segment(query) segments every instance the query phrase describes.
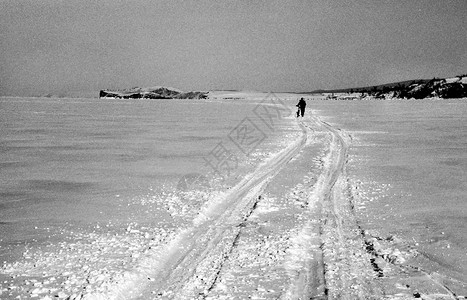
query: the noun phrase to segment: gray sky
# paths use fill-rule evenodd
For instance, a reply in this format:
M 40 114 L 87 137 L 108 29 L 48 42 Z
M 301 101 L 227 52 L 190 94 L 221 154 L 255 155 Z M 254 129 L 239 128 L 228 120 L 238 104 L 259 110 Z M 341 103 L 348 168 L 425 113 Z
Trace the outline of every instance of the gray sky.
M 467 0 L 461 0 L 338 0 L 268 1 L 264 0 L 214 1 L 168 1 L 150 0 L 138 1 L 102 0 L 0 0 L 0 95 L 68 94 L 72 92 L 160 85 L 175 87 L 184 90 L 238 89 L 270 91 L 308 91 L 320 88 L 333 88 L 371 85 L 411 79 L 453 76 L 467 73 Z

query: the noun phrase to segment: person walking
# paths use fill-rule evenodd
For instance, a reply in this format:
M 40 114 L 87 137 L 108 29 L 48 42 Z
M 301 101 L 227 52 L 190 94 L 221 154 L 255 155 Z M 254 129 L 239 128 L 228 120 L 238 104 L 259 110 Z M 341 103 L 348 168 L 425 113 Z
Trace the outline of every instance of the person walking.
M 303 117 L 305 112 L 306 102 L 304 99 L 305 98 L 301 98 L 296 106 L 300 111 L 301 117 Z M 299 116 L 299 112 L 297 110 L 297 117 Z

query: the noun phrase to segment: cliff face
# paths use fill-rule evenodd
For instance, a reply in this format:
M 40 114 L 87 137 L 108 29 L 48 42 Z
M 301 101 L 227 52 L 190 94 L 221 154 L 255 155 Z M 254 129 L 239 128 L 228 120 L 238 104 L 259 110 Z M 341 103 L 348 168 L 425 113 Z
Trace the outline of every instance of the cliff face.
M 406 87 L 402 88 L 396 86 L 391 92 L 393 97 L 402 98 L 412 98 L 419 99 L 431 97 L 448 98 L 462 98 L 467 97 L 467 76 L 458 76 L 458 77 L 442 79 L 433 79 L 427 82 L 423 83 L 413 84 Z
M 139 98 L 148 99 L 203 99 L 207 98 L 207 93 L 203 92 L 183 92 L 179 90 L 170 88 L 162 87 L 156 87 L 152 88 L 133 88 L 125 90 L 119 91 L 101 90 L 99 94 L 99 98 L 105 98 L 128 99 L 141 99 Z
M 432 97 L 445 98 L 463 98 L 467 97 L 467 74 L 449 78 L 436 78 L 429 80 L 425 79 L 417 80 L 413 80 L 368 87 L 351 88 L 335 90 L 322 90 L 314 91 L 314 93 L 348 93 L 353 94 L 355 98 L 362 98 L 366 96 L 371 96 L 377 98 L 408 98 L 420 99 Z

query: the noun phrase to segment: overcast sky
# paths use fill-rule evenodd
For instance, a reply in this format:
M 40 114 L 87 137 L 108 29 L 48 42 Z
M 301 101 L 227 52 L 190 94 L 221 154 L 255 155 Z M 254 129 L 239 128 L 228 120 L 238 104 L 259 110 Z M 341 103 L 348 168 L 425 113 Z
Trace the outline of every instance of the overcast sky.
M 309 91 L 314 89 L 365 86 L 411 79 L 453 76 L 467 73 L 467 0 L 338 0 L 268 1 L 264 0 L 214 1 L 170 1 L 148 0 L 141 1 L 97 0 L 0 0 L 0 95 L 65 94 L 69 92 L 162 85 L 187 90 L 236 89 L 271 91 Z

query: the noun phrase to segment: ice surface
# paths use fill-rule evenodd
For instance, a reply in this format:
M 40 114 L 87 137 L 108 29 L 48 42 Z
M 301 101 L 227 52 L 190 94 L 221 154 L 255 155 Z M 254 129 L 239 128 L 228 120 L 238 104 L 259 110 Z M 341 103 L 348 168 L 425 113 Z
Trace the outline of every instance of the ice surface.
M 218 92 L 210 99 L 199 101 L 93 100 L 87 99 L 2 99 L 2 116 L 8 125 L 2 140 L 2 196 L 0 204 L 1 255 L 4 261 L 0 270 L 0 297 L 82 297 L 157 299 L 161 298 L 192 299 L 198 297 L 210 299 L 227 298 L 299 299 L 305 297 L 324 297 L 325 290 L 334 297 L 395 299 L 421 296 L 444 299 L 465 295 L 467 278 L 466 175 L 467 105 L 464 100 L 392 100 L 338 101 L 308 100 L 307 117 L 299 121 L 288 115 L 270 131 L 254 113 L 254 108 L 262 103 L 267 94 L 255 93 Z M 203 161 L 220 141 L 233 148 L 229 134 L 246 117 L 256 123 L 267 136 L 248 156 L 238 149 L 239 164 L 226 179 L 216 175 Z M 178 180 L 187 174 L 202 174 L 208 181 L 177 190 Z M 281 94 L 283 102 L 293 108 L 299 95 Z

